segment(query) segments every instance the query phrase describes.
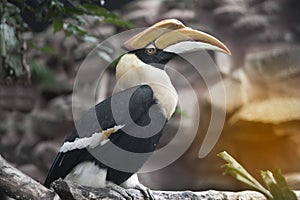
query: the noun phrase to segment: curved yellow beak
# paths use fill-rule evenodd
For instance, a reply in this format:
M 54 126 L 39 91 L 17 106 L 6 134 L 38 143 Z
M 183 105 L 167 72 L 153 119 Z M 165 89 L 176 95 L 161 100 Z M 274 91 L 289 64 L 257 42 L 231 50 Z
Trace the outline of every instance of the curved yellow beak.
M 175 19 L 167 19 L 159 22 L 155 24 L 138 34 L 134 36 L 124 43 L 123 47 L 127 50 L 132 50 L 144 48 L 150 44 L 154 44 L 157 48 L 176 53 L 180 53 L 185 52 L 202 49 L 213 50 L 222 52 L 231 55 L 230 50 L 220 41 L 216 38 L 206 33 L 187 27 L 181 22 Z

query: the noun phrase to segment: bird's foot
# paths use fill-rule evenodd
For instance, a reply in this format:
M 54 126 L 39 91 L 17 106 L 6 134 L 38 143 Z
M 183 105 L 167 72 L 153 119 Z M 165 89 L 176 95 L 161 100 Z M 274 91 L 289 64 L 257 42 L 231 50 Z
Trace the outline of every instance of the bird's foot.
M 143 195 L 146 200 L 155 200 L 154 196 L 151 190 L 152 189 L 150 189 L 145 186 L 141 184 L 139 184 L 135 186 L 134 189 L 136 189 L 140 191 Z
M 107 181 L 106 184 L 106 188 L 108 188 L 114 191 L 115 191 L 121 195 L 127 200 L 132 200 L 135 198 L 130 194 L 128 193 L 126 189 L 112 182 Z

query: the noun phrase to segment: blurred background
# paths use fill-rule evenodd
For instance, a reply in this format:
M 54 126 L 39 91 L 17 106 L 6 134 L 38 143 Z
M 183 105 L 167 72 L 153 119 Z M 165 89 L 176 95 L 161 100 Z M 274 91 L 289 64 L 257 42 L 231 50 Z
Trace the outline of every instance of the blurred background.
M 172 139 L 180 121 L 185 118 L 186 131 L 189 135 L 189 125 L 199 125 L 197 135 L 193 143 L 181 158 L 166 168 L 153 172 L 140 175 L 141 181 L 150 188 L 164 190 L 201 190 L 212 189 L 236 191 L 247 188 L 229 176 L 223 176 L 221 166 L 224 162 L 215 155 L 225 149 L 253 175 L 258 178 L 257 170 L 281 169 L 292 189 L 300 189 L 300 134 L 300 86 L 300 1 L 296 0 L 141 0 L 118 1 L 114 0 L 92 1 L 57 1 L 53 0 L 27 3 L 20 1 L 4 1 L 0 3 L 1 22 L 0 27 L 0 82 L 0 154 L 20 170 L 42 183 L 64 139 L 74 125 L 72 111 L 72 90 L 77 71 L 89 52 L 103 40 L 122 31 L 137 27 L 147 27 L 160 20 L 168 18 L 177 18 L 188 26 L 214 35 L 226 44 L 232 53 L 230 57 L 215 53 L 209 53 L 219 67 L 223 78 L 222 82 L 215 81 L 209 92 L 221 93 L 224 85 L 226 96 L 226 108 L 220 106 L 222 100 L 212 102 L 203 79 L 197 76 L 189 65 L 181 59 L 172 61 L 172 65 L 185 75 L 197 92 L 198 102 L 189 102 L 188 115 L 178 113 L 172 118 L 162 141 L 162 145 Z M 220 137 L 215 147 L 205 158 L 199 159 L 198 153 L 210 121 L 212 107 L 221 113 L 226 111 L 226 120 Z M 100 100 L 110 95 L 115 82 L 113 69 L 108 69 L 103 76 L 96 99 Z M 116 55 L 115 47 L 99 50 L 99 55 L 105 62 L 97 62 L 96 67 L 111 61 Z M 180 95 L 185 96 L 188 92 L 178 79 L 173 80 Z M 201 116 L 199 121 L 193 120 L 193 107 L 200 105 Z M 90 82 L 97 74 L 86 76 L 81 86 L 82 89 L 89 87 Z M 75 107 L 85 111 L 87 103 L 75 99 Z M 94 97 L 87 96 L 86 101 Z

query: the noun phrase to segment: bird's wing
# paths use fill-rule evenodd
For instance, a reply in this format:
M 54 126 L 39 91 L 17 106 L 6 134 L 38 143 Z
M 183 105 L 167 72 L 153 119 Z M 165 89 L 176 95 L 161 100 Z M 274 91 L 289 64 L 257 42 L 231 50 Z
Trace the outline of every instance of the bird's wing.
M 131 88 L 115 94 L 111 97 L 103 101 L 92 108 L 81 118 L 74 129 L 66 140 L 71 142 L 80 136 L 81 137 L 85 137 L 90 136 L 94 133 L 113 127 L 116 125 L 121 125 L 130 126 L 132 122 L 142 125 L 149 123 L 149 110 L 154 104 L 158 105 L 154 97 L 151 87 L 146 85 L 142 85 Z M 61 151 L 55 159 L 53 164 L 44 183 L 47 188 L 53 181 L 59 178 L 63 178 L 78 164 L 85 161 L 94 160 L 94 158 L 87 149 L 77 149 L 63 153 Z M 110 138 L 112 142 L 117 141 L 118 140 L 117 135 L 121 135 L 122 129 L 113 134 L 115 136 Z M 128 121 L 128 110 L 130 115 L 132 121 Z

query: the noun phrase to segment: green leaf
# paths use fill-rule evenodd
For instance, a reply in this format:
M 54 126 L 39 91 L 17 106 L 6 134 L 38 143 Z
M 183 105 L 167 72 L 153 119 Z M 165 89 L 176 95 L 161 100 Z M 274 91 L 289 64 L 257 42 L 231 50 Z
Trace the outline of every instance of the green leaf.
M 225 169 L 225 170 L 224 174 L 228 174 L 232 176 L 239 181 L 244 183 L 262 193 L 267 197 L 271 199 L 273 198 L 273 197 L 269 191 L 265 188 L 253 177 L 231 156 L 225 151 L 218 154 L 217 155 L 225 161 L 228 162 L 221 167 Z
M 55 53 L 55 48 L 49 47 L 50 46 L 45 46 L 38 49 L 40 50 L 40 51 L 44 53 L 53 54 Z
M 79 15 L 75 15 L 73 18 L 76 20 L 79 25 L 88 25 L 89 23 L 84 16 Z
M 274 200 L 279 200 L 283 199 L 292 200 L 297 200 L 297 198 L 294 192 L 289 189 L 288 188 L 287 184 L 284 178 L 281 174 L 280 170 L 277 169 L 277 170 L 272 171 L 272 172 L 268 170 L 266 171 L 260 171 L 260 174 L 267 187 L 272 195 Z
M 36 9 L 36 12 L 41 12 L 48 6 L 49 2 L 50 1 L 45 0 L 41 2 Z
M 103 20 L 107 23 L 114 24 L 118 26 L 120 26 L 124 28 L 132 28 L 133 26 L 133 24 L 131 22 L 117 18 L 106 18 Z
M 48 22 L 49 21 L 55 17 L 56 15 L 57 17 L 57 12 L 54 6 L 50 6 L 50 7 L 47 12 L 45 18 Z
M 103 7 L 88 3 L 87 3 L 83 5 L 83 7 L 85 10 L 85 12 L 93 16 L 102 17 L 104 17 L 104 22 L 112 24 L 123 27 L 124 28 L 132 28 L 133 26 L 131 23 L 125 20 L 120 19 L 120 17 L 114 13 L 108 11 L 104 8 Z
M 84 11 L 75 7 L 65 7 L 65 12 L 68 16 L 75 15 L 83 15 L 84 13 Z
M 33 82 L 38 84 L 41 88 L 48 89 L 53 91 L 57 91 L 66 87 L 63 82 L 59 82 L 56 78 L 55 73 L 51 71 L 48 67 L 35 61 L 36 60 L 29 60 L 29 64 L 31 67 L 32 80 Z
M 53 26 L 54 32 L 56 32 L 60 31 L 63 27 L 63 21 L 58 17 L 56 17 L 53 21 Z
M 52 0 L 52 4 L 54 6 L 55 6 L 58 11 L 62 12 L 64 8 L 64 5 L 61 1 L 57 0 L 53 0 L 55 1 Z
M 1 29 L 1 24 L 0 27 L 0 56 L 3 57 L 1 56 L 5 57 L 7 53 L 6 48 L 6 44 L 3 31 Z
M 71 31 L 67 30 L 65 30 L 65 35 L 66 37 L 70 37 L 73 33 Z
M 12 76 L 20 77 L 23 73 L 24 75 L 24 69 L 22 63 L 22 59 L 20 55 L 16 54 L 10 54 L 7 58 L 7 63 L 9 67 L 7 70 L 7 75 Z
M 227 162 L 226 164 L 221 167 L 226 169 L 225 170 L 224 174 L 228 174 L 232 176 L 236 179 L 252 187 L 258 191 L 262 193 L 270 200 L 297 200 L 295 193 L 289 189 L 286 182 L 284 178 L 281 174 L 280 170 L 273 170 L 272 172 L 268 170 L 266 171 L 259 171 L 260 174 L 264 182 L 268 189 L 265 188 L 254 178 L 232 157 L 225 151 L 218 154 L 217 155 Z
M 28 46 L 44 53 L 52 54 L 55 53 L 55 48 L 53 48 L 49 46 L 45 46 L 41 47 L 35 44 L 34 44 L 32 40 L 29 40 L 27 44 L 28 44 Z
M 287 187 L 287 184 L 285 179 L 281 174 L 281 170 L 277 169 L 276 169 L 272 171 L 273 176 L 276 182 L 279 187 Z
M 90 12 L 98 16 L 98 15 L 105 16 L 108 14 L 108 11 L 105 9 L 99 6 L 93 4 L 89 4 L 87 3 L 82 6 L 87 10 L 85 11 Z

